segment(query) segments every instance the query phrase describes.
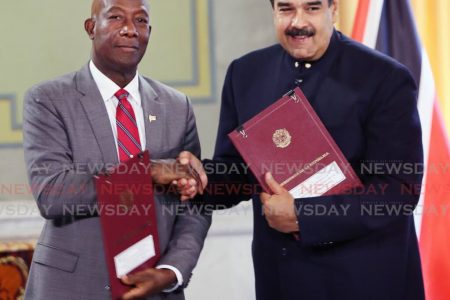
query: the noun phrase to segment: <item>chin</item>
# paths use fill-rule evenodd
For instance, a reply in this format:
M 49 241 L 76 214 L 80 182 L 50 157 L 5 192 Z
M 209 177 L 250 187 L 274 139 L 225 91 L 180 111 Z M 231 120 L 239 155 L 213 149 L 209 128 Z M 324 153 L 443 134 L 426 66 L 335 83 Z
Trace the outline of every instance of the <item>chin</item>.
M 120 68 L 123 69 L 137 68 L 138 65 L 140 61 L 140 59 L 136 59 L 138 58 L 134 59 L 123 59 L 117 60 L 115 64 Z
M 292 50 L 291 54 L 293 57 L 299 60 L 314 60 L 314 59 L 318 52 L 309 50 L 303 49 Z
M 290 54 L 294 59 L 299 60 L 306 60 L 310 58 L 310 56 L 304 53 L 295 52 L 291 52 Z

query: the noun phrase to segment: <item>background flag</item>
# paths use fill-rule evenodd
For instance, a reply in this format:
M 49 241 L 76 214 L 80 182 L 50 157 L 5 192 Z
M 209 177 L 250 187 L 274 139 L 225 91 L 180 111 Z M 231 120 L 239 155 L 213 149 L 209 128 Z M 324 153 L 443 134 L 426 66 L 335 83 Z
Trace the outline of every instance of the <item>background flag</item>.
M 398 60 L 409 68 L 419 87 L 419 93 L 418 106 L 422 124 L 425 168 L 421 199 L 415 215 L 416 227 L 419 238 L 426 296 L 428 300 L 450 299 L 450 286 L 448 282 L 450 274 L 450 147 L 443 119 L 440 112 L 435 84 L 429 60 L 426 52 L 419 39 L 409 1 L 405 0 L 360 0 L 358 6 L 352 34 L 353 38 Z

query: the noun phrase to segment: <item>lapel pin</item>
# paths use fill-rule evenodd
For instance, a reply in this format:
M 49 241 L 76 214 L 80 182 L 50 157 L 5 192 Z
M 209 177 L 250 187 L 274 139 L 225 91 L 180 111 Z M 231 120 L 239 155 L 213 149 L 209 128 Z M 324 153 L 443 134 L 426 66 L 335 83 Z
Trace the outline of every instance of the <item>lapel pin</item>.
M 153 115 L 149 115 L 149 119 L 150 123 L 157 120 L 157 117 Z

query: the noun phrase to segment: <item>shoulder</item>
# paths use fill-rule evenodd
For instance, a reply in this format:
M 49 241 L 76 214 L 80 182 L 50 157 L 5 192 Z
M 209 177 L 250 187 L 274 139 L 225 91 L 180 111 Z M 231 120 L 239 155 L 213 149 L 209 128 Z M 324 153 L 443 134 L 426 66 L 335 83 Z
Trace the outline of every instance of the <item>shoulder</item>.
M 284 51 L 280 44 L 274 44 L 274 45 L 253 51 L 246 54 L 237 59 L 236 58 L 236 62 L 243 63 L 250 63 L 255 62 L 259 63 L 263 61 L 265 61 L 269 59 L 273 59 L 273 57 L 280 54 Z
M 158 97 L 159 101 L 163 101 L 167 105 L 172 105 L 185 107 L 190 105 L 189 101 L 186 95 L 179 91 L 161 82 L 144 76 L 140 76 L 140 79 L 144 81 L 143 89 L 147 88 L 152 90 Z
M 66 103 L 81 96 L 80 92 L 76 89 L 76 79 L 78 72 L 72 72 L 67 74 L 60 76 L 50 80 L 43 81 L 34 85 L 26 91 L 24 98 L 24 105 L 26 106 L 43 105 L 49 108 L 59 104 L 57 103 Z
M 143 76 L 140 77 L 145 81 L 145 82 L 149 84 L 158 95 L 159 96 L 167 96 L 171 98 L 179 99 L 182 98 L 186 98 L 186 95 L 185 95 L 179 91 L 174 88 L 167 85 L 159 81 Z
M 347 90 L 355 92 L 363 99 L 368 99 L 371 104 L 371 108 L 381 107 L 390 103 L 401 101 L 401 104 L 410 103 L 412 107 L 416 105 L 417 91 L 417 85 L 409 69 L 399 62 L 388 56 L 378 51 L 374 50 L 343 35 L 339 34 L 339 54 L 337 57 L 335 65 L 330 74 L 329 78 L 338 83 Z M 395 95 L 402 95 L 400 98 Z
M 274 59 L 276 57 L 282 55 L 284 51 L 280 44 L 276 44 L 271 46 L 256 50 L 248 53 L 234 60 L 232 64 L 237 66 L 248 67 L 259 67 L 270 64 Z
M 235 74 L 240 78 L 258 78 L 261 76 L 267 76 L 267 74 L 271 74 L 276 67 L 279 60 L 283 55 L 284 49 L 278 44 L 276 44 L 271 46 L 250 52 L 232 61 L 228 68 L 228 75 Z
M 58 95 L 66 95 L 75 89 L 75 80 L 77 72 L 72 72 L 67 74 L 60 76 L 50 80 L 44 81 L 34 85 L 27 91 L 26 95 L 39 96 L 54 97 L 58 97 Z
M 393 72 L 402 73 L 405 75 L 410 76 L 409 70 L 399 62 L 388 56 L 351 39 L 338 32 L 338 36 L 341 53 L 341 60 L 344 66 L 353 68 L 356 72 L 360 72 L 362 74 L 372 73 L 383 74 L 389 74 Z

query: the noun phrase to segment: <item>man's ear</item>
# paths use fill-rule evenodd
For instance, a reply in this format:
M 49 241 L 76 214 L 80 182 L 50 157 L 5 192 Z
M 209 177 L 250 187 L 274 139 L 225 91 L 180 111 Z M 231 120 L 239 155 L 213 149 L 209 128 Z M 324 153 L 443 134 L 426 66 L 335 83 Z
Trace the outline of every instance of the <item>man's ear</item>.
M 332 15 L 333 13 L 332 17 L 333 19 L 333 24 L 335 24 L 337 22 L 338 18 L 338 13 L 339 1 L 337 0 L 333 0 L 332 3 L 333 8 L 332 8 L 333 10 Z
M 87 33 L 90 39 L 92 40 L 94 39 L 94 35 L 95 21 L 93 18 L 90 18 L 85 20 L 84 25 L 85 30 Z

